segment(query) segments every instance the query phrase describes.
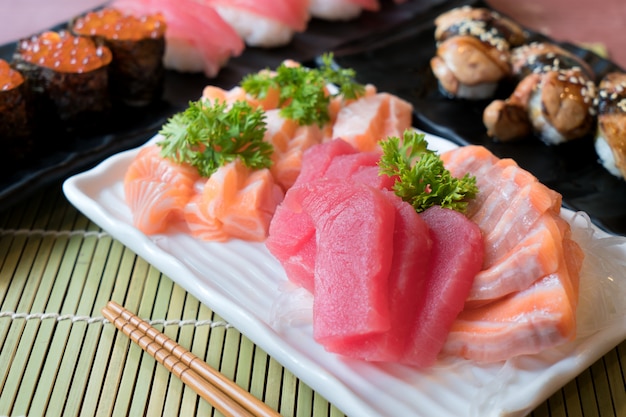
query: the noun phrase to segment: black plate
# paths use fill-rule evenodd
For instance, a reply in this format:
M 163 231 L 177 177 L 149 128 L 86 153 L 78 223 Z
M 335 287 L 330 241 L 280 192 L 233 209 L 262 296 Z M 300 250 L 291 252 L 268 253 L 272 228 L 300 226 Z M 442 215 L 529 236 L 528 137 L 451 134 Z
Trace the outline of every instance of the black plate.
M 372 34 L 385 31 L 402 22 L 411 21 L 431 8 L 443 4 L 446 0 L 426 0 L 414 1 L 398 6 L 387 0 L 378 13 L 364 13 L 360 18 L 347 22 L 331 22 L 313 19 L 309 23 L 306 32 L 297 34 L 288 46 L 273 49 L 247 48 L 242 55 L 231 60 L 220 72 L 216 78 L 210 79 L 200 74 L 184 74 L 172 71 L 167 71 L 163 99 L 146 108 L 115 107 L 111 118 L 103 125 L 81 133 L 65 131 L 49 132 L 46 126 L 40 126 L 38 136 L 44 136 L 50 145 L 45 151 L 26 160 L 18 170 L 3 174 L 0 179 L 0 209 L 7 208 L 44 186 L 89 168 L 108 156 L 140 145 L 154 135 L 171 115 L 185 108 L 191 100 L 197 99 L 201 94 L 203 87 L 209 84 L 227 88 L 237 85 L 244 75 L 265 68 L 275 68 L 285 59 L 291 59 L 306 63 L 312 63 L 315 57 L 340 45 Z M 0 58 L 10 61 L 15 49 L 15 42 L 0 46 Z M 64 26 L 58 26 L 50 29 L 59 30 Z
M 411 102 L 414 106 L 415 126 L 421 129 L 448 139 L 460 145 L 474 144 L 483 145 L 500 157 L 510 157 L 539 178 L 542 182 L 563 195 L 563 205 L 569 209 L 586 211 L 598 226 L 610 232 L 626 235 L 626 182 L 611 175 L 599 164 L 591 136 L 559 146 L 547 146 L 534 137 L 514 143 L 498 143 L 487 136 L 482 120 L 483 109 L 491 101 L 470 101 L 449 99 L 440 94 L 437 81 L 430 68 L 429 62 L 436 52 L 434 37 L 434 18 L 445 10 L 462 5 L 487 7 L 486 3 L 479 1 L 456 0 L 433 8 L 413 22 L 407 21 L 387 32 L 341 45 L 334 51 L 336 63 L 343 67 L 356 69 L 358 81 L 375 84 L 379 90 L 393 93 Z M 585 59 L 596 72 L 598 79 L 608 72 L 621 69 L 613 63 L 590 52 L 570 44 L 559 44 Z M 508 97 L 511 92 L 510 86 L 505 86 L 496 93 L 499 98 Z M 550 40 L 538 34 L 530 32 L 532 40 Z

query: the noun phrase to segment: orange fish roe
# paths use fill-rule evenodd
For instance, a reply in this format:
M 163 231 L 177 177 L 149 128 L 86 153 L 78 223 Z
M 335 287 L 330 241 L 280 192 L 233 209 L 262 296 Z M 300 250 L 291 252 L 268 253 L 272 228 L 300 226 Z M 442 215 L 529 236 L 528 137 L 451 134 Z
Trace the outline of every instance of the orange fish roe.
M 19 52 L 21 59 L 35 65 L 52 69 L 58 72 L 79 73 L 91 71 L 107 65 L 111 62 L 112 55 L 109 49 L 103 46 L 96 46 L 92 40 L 86 37 L 75 36 L 65 31 L 58 32 L 46 31 L 39 35 L 23 40 L 19 44 Z
M 0 59 L 0 91 L 7 91 L 17 87 L 23 83 L 24 79 L 21 73 L 17 71 L 10 67 L 9 63 L 4 60 Z
M 77 19 L 73 27 L 74 33 L 87 36 L 101 36 L 109 39 L 122 40 L 136 40 L 148 38 L 156 39 L 164 36 L 166 27 L 165 21 L 163 15 L 159 13 L 138 17 L 122 13 L 119 9 L 106 8 L 97 11 L 91 12 Z

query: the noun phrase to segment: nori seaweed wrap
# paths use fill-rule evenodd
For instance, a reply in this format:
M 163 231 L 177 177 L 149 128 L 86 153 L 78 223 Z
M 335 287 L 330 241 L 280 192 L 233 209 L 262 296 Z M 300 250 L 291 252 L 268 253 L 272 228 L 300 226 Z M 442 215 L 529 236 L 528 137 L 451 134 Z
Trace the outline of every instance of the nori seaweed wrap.
M 0 145 L 3 149 L 0 153 L 0 173 L 14 168 L 30 155 L 34 151 L 33 136 L 33 110 L 29 92 L 27 88 L 27 81 L 20 72 L 11 67 L 8 62 L 0 59 Z
M 148 105 L 161 97 L 163 91 L 164 73 L 163 57 L 165 49 L 165 20 L 161 14 L 156 14 L 139 17 L 125 14 L 115 8 L 104 8 L 77 18 L 70 23 L 70 30 L 76 35 L 89 36 L 99 45 L 104 45 L 111 50 L 113 59 L 109 69 L 109 79 L 112 98 L 127 105 L 136 106 Z
M 38 122 L 51 123 L 60 123 L 67 129 L 86 127 L 102 120 L 111 107 L 108 84 L 108 74 L 107 69 L 112 59 L 111 51 L 103 46 L 98 46 L 88 37 L 77 37 L 66 31 L 48 31 L 19 41 L 13 59 L 13 64 L 25 77 L 35 100 Z

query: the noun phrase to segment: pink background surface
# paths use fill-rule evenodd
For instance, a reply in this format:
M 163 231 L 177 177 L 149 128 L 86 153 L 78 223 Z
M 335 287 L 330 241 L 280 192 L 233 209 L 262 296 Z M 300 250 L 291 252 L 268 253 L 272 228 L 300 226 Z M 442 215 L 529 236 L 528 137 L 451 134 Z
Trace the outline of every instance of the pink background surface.
M 626 25 L 626 0 L 486 0 L 491 6 L 513 18 L 526 27 L 540 32 L 560 41 L 602 43 L 607 47 L 611 59 L 626 70 L 626 37 L 623 32 Z M 0 14 L 0 44 L 12 41 L 64 21 L 71 17 L 104 3 L 104 0 L 2 0 Z

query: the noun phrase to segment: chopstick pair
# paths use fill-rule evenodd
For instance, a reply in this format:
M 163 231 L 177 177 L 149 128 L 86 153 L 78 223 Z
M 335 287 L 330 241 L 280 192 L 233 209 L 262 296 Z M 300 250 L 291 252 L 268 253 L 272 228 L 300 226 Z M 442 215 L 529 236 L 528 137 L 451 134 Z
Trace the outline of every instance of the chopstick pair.
M 193 354 L 146 322 L 115 302 L 111 300 L 102 310 L 104 317 L 163 365 L 225 416 L 276 417 L 281 416 L 275 411 L 217 371 Z

